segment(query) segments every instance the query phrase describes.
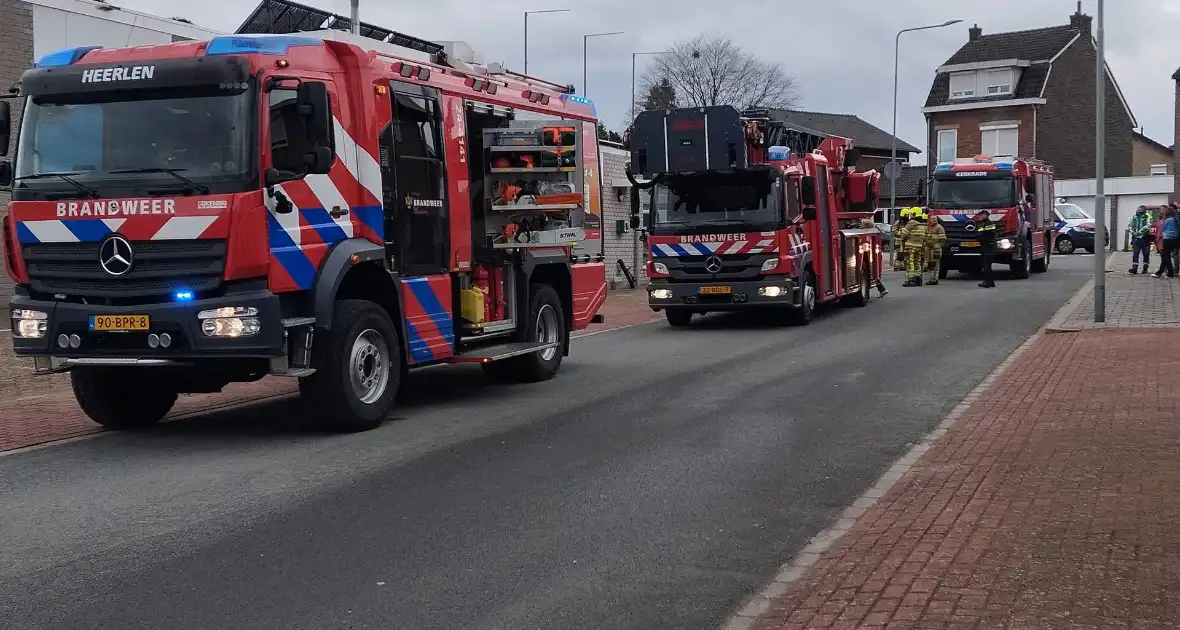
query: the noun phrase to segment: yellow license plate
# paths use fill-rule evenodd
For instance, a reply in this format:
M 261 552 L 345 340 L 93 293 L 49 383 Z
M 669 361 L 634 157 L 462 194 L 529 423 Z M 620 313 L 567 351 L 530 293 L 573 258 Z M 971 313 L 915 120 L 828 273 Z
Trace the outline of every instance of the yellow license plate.
M 975 241 L 965 241 L 960 244 L 962 248 L 963 247 L 979 247 L 981 242 Z
M 701 294 L 731 294 L 731 286 L 706 286 L 704 287 L 699 287 L 698 292 Z
M 99 332 L 122 332 L 145 331 L 150 329 L 150 317 L 146 315 L 98 315 L 89 317 L 89 330 Z

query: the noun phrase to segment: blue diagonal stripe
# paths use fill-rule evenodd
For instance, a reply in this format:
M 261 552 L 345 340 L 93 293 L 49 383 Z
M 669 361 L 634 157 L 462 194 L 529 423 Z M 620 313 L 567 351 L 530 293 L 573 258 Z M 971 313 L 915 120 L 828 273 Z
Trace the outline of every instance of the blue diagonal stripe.
M 415 362 L 429 361 L 433 359 L 432 353 L 416 328 L 407 319 L 406 324 L 406 328 L 411 358 Z
M 411 278 L 404 281 L 422 306 L 427 315 L 435 324 L 448 343 L 453 343 L 453 325 L 449 312 L 444 308 L 427 282 L 425 278 Z
M 303 252 L 293 241 L 272 213 L 268 213 L 268 220 L 270 247 L 272 253 L 289 274 L 300 289 L 311 289 L 317 271 Z
M 24 243 L 39 243 L 40 241 L 32 231 L 22 222 L 17 222 L 17 234 L 19 242 Z
M 323 208 L 300 209 L 300 211 L 309 226 L 313 228 L 325 244 L 332 245 L 348 238 L 345 232 L 331 217 L 327 210 Z
M 679 256 L 686 256 L 691 255 L 685 248 L 678 244 L 673 244 L 669 246 L 675 251 L 676 251 Z
M 101 220 L 97 219 L 75 219 L 73 220 L 62 220 L 63 225 L 82 242 L 96 242 L 101 240 L 113 231 Z
M 355 207 L 351 209 L 352 214 L 380 237 L 384 239 L 384 214 L 381 206 L 364 206 L 360 207 Z

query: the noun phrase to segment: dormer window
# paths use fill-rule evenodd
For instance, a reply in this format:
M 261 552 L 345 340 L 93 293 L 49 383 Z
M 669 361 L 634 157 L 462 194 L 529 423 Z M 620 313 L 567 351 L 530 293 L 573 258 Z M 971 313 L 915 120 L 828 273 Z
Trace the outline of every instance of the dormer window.
M 986 94 L 990 96 L 1011 94 L 1013 90 L 1013 72 L 1009 69 L 1003 69 L 1001 70 L 992 70 L 986 72 Z
M 962 72 L 960 73 L 952 73 L 949 79 L 950 99 L 972 98 L 976 95 L 977 75 L 975 72 Z

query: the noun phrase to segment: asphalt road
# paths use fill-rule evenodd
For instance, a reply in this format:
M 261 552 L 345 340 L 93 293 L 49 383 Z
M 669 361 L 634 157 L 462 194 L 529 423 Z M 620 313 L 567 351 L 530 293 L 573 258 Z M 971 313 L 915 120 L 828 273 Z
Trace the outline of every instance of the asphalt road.
M 662 322 L 578 339 L 557 380 L 510 388 L 487 385 L 477 370 L 455 367 L 417 373 L 399 419 L 369 433 L 349 436 L 317 435 L 303 427 L 295 403 L 273 404 L 167 425 L 145 435 L 116 435 L 0 458 L 0 628 L 711 628 L 722 622 L 736 606 L 851 502 L 1081 286 L 1092 265 L 1091 256 L 1056 257 L 1050 274 L 979 290 L 973 281 L 952 278 L 938 287 L 903 288 L 893 275 L 890 295 L 862 309 L 837 309 L 804 328 L 778 328 L 734 316 L 710 316 L 689 329 L 671 329 Z

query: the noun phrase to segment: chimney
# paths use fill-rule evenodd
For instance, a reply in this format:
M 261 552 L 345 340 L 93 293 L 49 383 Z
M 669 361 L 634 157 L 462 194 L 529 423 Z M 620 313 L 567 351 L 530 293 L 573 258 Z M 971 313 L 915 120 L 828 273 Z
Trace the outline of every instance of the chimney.
M 1070 16 L 1070 26 L 1086 35 L 1091 35 L 1092 17 L 1081 12 L 1081 1 L 1079 0 L 1077 4 L 1077 8 L 1076 13 Z
M 969 29 L 969 42 L 973 42 L 977 40 L 981 37 L 982 33 L 982 29 L 976 24 Z

